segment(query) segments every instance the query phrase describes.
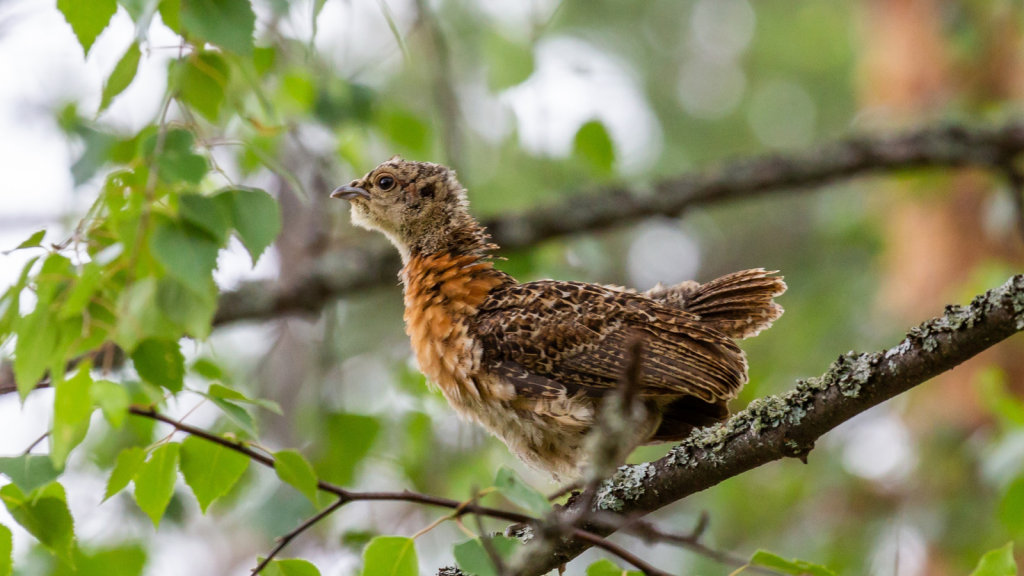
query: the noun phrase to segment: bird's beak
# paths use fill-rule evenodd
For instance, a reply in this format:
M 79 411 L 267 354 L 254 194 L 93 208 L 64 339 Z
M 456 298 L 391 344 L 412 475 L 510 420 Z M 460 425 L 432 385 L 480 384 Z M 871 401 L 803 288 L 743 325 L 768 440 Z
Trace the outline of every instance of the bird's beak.
M 349 200 L 359 197 L 364 198 L 370 198 L 369 192 L 362 188 L 350 186 L 341 186 L 333 191 L 330 196 L 334 198 Z

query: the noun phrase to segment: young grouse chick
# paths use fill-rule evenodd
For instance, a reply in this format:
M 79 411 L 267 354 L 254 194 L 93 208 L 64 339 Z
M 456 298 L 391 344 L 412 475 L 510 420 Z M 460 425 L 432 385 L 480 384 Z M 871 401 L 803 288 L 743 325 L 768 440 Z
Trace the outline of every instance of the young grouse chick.
M 784 311 L 771 300 L 786 290 L 784 282 L 761 269 L 736 272 L 705 284 L 689 282 L 639 293 L 618 287 L 547 280 L 523 283 L 494 268 L 488 253 L 497 248 L 469 213 L 466 192 L 450 169 L 438 164 L 404 161 L 394 156 L 360 179 L 333 191 L 332 197 L 350 200 L 354 224 L 383 232 L 402 253 L 406 329 L 421 369 L 461 417 L 477 422 L 505 442 L 509 449 L 530 466 L 550 473 L 557 479 L 575 479 L 585 459 L 585 439 L 604 395 L 614 388 L 627 363 L 627 345 L 636 333 L 644 339 L 641 398 L 647 415 L 630 440 L 630 446 L 683 439 L 692 429 L 721 421 L 729 415 L 726 405 L 748 380 L 745 355 L 732 340 L 750 337 L 771 325 Z

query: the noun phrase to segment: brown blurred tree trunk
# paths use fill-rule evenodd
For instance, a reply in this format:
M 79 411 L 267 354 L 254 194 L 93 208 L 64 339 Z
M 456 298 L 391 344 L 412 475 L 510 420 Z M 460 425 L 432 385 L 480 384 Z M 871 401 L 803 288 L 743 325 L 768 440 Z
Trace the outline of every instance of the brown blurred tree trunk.
M 1022 63 L 1019 18 L 1007 13 L 987 16 L 985 21 L 970 20 L 969 7 L 957 16 L 980 28 L 976 35 L 984 46 L 967 56 L 954 52 L 943 18 L 949 15 L 950 5 L 939 0 L 872 0 L 864 6 L 863 53 L 859 71 L 860 93 L 865 117 L 882 119 L 886 126 L 946 115 L 953 106 L 977 110 L 992 101 L 1021 96 Z M 987 223 L 995 194 L 1006 194 L 1003 183 L 980 172 L 959 172 L 947 177 L 923 179 L 915 183 L 890 183 L 874 199 L 884 220 L 885 251 L 879 305 L 903 323 L 917 322 L 943 303 L 960 299 L 980 264 L 992 261 L 1021 263 L 1024 258 L 1024 247 L 1013 226 L 993 230 Z M 908 417 L 915 426 L 930 427 L 937 421 L 972 427 L 986 420 L 974 382 L 977 370 L 994 362 L 1006 369 L 1017 389 L 1024 393 L 1024 356 L 1019 340 L 1005 343 L 949 373 L 915 395 Z M 1018 10 L 1013 3 L 1004 3 L 1005 11 Z

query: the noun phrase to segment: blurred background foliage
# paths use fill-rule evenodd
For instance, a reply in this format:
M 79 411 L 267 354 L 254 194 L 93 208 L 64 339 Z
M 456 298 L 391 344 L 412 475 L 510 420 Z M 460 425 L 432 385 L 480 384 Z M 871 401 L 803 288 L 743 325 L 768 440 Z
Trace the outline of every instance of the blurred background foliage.
M 69 153 L 55 186 L 66 192 L 40 223 L 12 214 L 3 219 L 5 250 L 45 227 L 28 247 L 0 259 L 10 290 L 0 330 L 5 357 L 26 343 L 36 303 L 60 300 L 62 329 L 86 335 L 38 364 L 42 370 L 110 338 L 130 351 L 135 368 L 105 376 L 140 403 L 186 388 L 167 400 L 166 412 L 203 427 L 256 441 L 271 451 L 298 449 L 322 479 L 366 489 L 409 489 L 460 499 L 492 484 L 499 466 L 510 466 L 545 493 L 556 487 L 514 460 L 503 445 L 457 418 L 416 369 L 403 331 L 401 291 L 396 282 L 349 295 L 313 315 L 209 329 L 216 291 L 259 279 L 295 280 L 318 256 L 380 240 L 349 226 L 347 208 L 327 193 L 394 154 L 455 166 L 478 216 L 506 214 L 619 184 L 646 195 L 656 181 L 735 156 L 801 150 L 828 138 L 956 119 L 991 123 L 1018 117 L 1024 88 L 1024 7 L 1011 0 L 836 0 L 832 2 L 500 0 L 65 0 L 0 1 L 0 47 L 4 58 L 29 60 L 27 28 L 59 45 L 34 70 L 10 64 L 4 82 L 31 85 L 5 101 L 7 116 L 27 115 L 27 129 L 59 133 Z M 1005 280 L 1024 263 L 1024 244 L 1013 233 L 1012 203 L 999 181 L 984 173 L 927 171 L 852 181 L 824 189 L 731 202 L 503 253 L 499 265 L 522 281 L 553 277 L 644 288 L 756 267 L 782 270 L 791 289 L 780 301 L 788 312 L 771 330 L 745 343 L 752 379 L 733 409 L 823 372 L 838 354 L 892 346 L 906 328 Z M 957 369 L 840 427 L 824 439 L 804 466 L 793 459 L 764 466 L 655 514 L 663 526 L 686 532 L 706 510 L 711 520 L 706 542 L 745 556 L 760 548 L 826 565 L 838 573 L 907 576 L 967 574 L 987 551 L 1024 537 L 1024 342 L 1018 336 Z M 97 414 L 62 477 L 78 537 L 76 573 L 3 514 L 0 521 L 14 531 L 15 574 L 245 574 L 281 535 L 317 511 L 315 503 L 265 469 L 244 468 L 204 515 L 180 479 L 156 532 L 138 490 L 99 502 L 108 477 L 126 449 L 151 447 L 169 432 L 148 420 L 128 418 L 117 428 Z M 377 534 L 413 535 L 443 512 L 401 503 L 355 503 L 287 549 L 332 576 L 360 573 L 364 545 Z M 53 415 L 53 391 L 29 394 L 23 409 L 14 394 L 0 398 L 4 454 L 15 457 L 52 422 L 70 431 L 34 453 L 73 449 L 83 416 Z M 617 537 L 672 574 L 728 574 L 734 569 L 675 548 Z M 423 573 L 453 562 L 452 545 L 466 535 L 448 522 L 416 540 Z M 40 204 L 29 178 L 0 191 L 11 203 Z M 89 282 L 99 302 L 70 304 L 75 287 Z M 179 364 L 188 369 L 167 383 L 145 372 Z M 592 550 L 567 568 L 574 576 L 603 555 Z M 668 446 L 638 449 L 631 461 L 656 459 Z M 95 80 L 61 84 L 63 69 Z M 255 408 L 230 393 L 276 402 Z M 0 173 L 20 174 L 11 153 Z M 29 261 L 30 290 L 17 277 Z M 493 493 L 483 503 L 512 505 Z

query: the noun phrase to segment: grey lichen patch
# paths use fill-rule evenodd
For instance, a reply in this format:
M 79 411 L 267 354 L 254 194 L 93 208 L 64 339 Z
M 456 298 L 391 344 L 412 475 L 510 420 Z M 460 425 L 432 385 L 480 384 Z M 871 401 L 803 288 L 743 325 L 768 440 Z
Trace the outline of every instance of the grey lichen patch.
M 729 457 L 728 443 L 731 439 L 751 431 L 757 434 L 786 425 L 798 425 L 814 407 L 816 397 L 831 387 L 837 387 L 844 396 L 855 397 L 859 395 L 863 386 L 869 382 L 883 356 L 883 353 L 859 354 L 851 352 L 838 358 L 823 376 L 799 381 L 794 389 L 781 396 L 770 396 L 754 400 L 747 407 L 725 422 L 712 427 L 696 430 L 667 456 L 667 462 L 674 466 L 696 467 L 700 463 L 721 464 Z M 799 446 L 787 446 L 792 451 L 798 451 Z
M 644 480 L 655 475 L 657 469 L 650 463 L 641 463 L 643 464 L 620 466 L 613 477 L 602 484 L 597 493 L 595 504 L 597 509 L 605 510 L 622 511 L 625 501 L 636 500 L 645 493 Z
M 1011 305 L 1016 318 L 1015 328 L 1019 330 L 1024 330 L 1024 276 L 1019 275 L 1010 279 L 1006 285 L 1011 295 Z
M 521 524 L 515 524 L 506 529 L 504 536 L 518 539 L 525 544 L 529 542 L 534 536 L 534 531 L 532 526 Z
M 966 328 L 971 329 L 995 309 L 1009 304 L 1014 312 L 1017 329 L 1024 329 L 1024 275 L 1019 275 L 1011 278 L 1003 285 L 976 297 L 967 306 L 951 305 L 947 306 L 943 315 L 923 323 L 909 331 L 905 340 L 899 345 L 886 353 L 887 358 L 904 354 L 912 349 L 916 343 L 927 352 L 938 350 L 941 344 L 940 337 Z

